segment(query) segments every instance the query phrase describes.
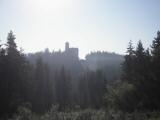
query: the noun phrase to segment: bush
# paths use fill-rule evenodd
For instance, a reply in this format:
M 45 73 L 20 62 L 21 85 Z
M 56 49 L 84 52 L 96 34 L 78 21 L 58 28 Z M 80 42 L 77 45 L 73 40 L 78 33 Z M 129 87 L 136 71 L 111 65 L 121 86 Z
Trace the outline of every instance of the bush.
M 160 120 L 160 112 L 134 112 L 130 113 L 126 112 L 111 110 L 107 111 L 107 112 L 103 110 L 97 110 L 89 109 L 78 111 L 58 111 L 58 106 L 52 106 L 51 110 L 46 113 L 43 115 L 36 115 L 31 112 L 28 108 L 23 107 L 19 107 L 18 111 L 11 120 Z
M 105 96 L 107 109 L 110 109 L 121 110 L 125 112 L 131 112 L 136 111 L 134 110 L 141 106 L 139 100 L 139 94 L 137 94 L 138 91 L 136 89 L 133 85 L 126 82 L 121 82 L 123 83 L 119 83 L 115 85 L 107 87 L 107 92 Z

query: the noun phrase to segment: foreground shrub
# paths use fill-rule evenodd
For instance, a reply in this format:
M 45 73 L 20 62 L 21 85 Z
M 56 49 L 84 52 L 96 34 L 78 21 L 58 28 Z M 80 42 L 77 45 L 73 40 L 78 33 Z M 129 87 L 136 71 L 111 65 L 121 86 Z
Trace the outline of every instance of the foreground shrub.
M 18 112 L 16 113 L 12 119 L 8 119 L 11 120 L 160 120 L 160 112 L 134 112 L 130 113 L 119 111 L 110 110 L 106 112 L 107 111 L 101 110 L 96 110 L 90 109 L 74 111 L 58 111 L 58 106 L 52 106 L 52 109 L 43 115 L 39 115 L 32 113 L 30 109 L 29 108 L 21 107 L 18 108 Z

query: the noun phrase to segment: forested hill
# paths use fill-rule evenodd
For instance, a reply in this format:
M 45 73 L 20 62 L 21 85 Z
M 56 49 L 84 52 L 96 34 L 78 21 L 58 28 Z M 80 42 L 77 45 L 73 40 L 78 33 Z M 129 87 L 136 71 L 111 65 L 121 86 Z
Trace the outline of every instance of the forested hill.
M 27 59 L 34 65 L 35 64 L 37 59 L 40 58 L 46 63 L 47 63 L 52 73 L 56 72 L 54 71 L 59 71 L 62 67 L 66 67 L 64 68 L 69 71 L 72 75 L 72 77 L 78 77 L 81 73 L 83 70 L 83 69 L 80 62 L 78 58 L 73 56 L 72 55 L 65 52 L 60 51 L 56 51 L 50 52 L 49 51 L 47 48 L 46 50 L 41 52 L 33 53 L 27 55 Z
M 117 54 L 113 52 L 106 52 L 104 51 L 100 52 L 102 51 L 98 51 L 96 52 L 92 52 L 89 54 L 87 54 L 85 58 L 87 59 L 85 60 L 96 60 L 94 61 L 101 60 L 122 60 L 123 58 L 123 56 L 119 54 Z
M 91 53 L 86 55 L 86 59 L 87 60 L 83 61 L 83 64 L 84 68 L 89 67 L 87 68 L 94 71 L 98 70 L 102 70 L 105 74 L 108 79 L 115 79 L 115 77 L 119 77 L 121 73 L 121 65 L 124 60 L 124 56 L 119 54 L 108 52 L 104 52 L 98 51 L 96 52 L 91 52 Z
M 47 48 L 45 51 L 29 54 L 27 55 L 27 59 L 33 64 L 35 64 L 37 59 L 40 57 L 46 63 L 47 63 L 50 68 L 53 72 L 60 69 L 63 66 L 68 70 L 70 71 L 73 76 L 73 77 L 77 77 L 81 74 L 88 69 L 89 70 L 94 71 L 99 70 L 103 71 L 108 79 L 113 79 L 116 77 L 114 76 L 119 77 L 121 72 L 121 63 L 123 62 L 124 58 L 123 56 L 115 53 L 107 52 L 103 52 L 99 51 L 95 52 L 92 52 L 86 55 L 85 60 L 80 60 L 80 59 L 65 53 L 65 52 L 60 51 L 56 51 L 50 52 L 49 51 Z
M 115 66 L 114 67 L 116 66 L 117 68 L 121 67 L 119 65 L 123 62 L 124 58 L 123 56 L 115 53 L 107 52 L 103 52 L 99 51 L 97 52 L 91 52 L 91 53 L 86 55 L 86 61 L 88 65 L 91 70 L 102 69 L 104 69 L 106 67 L 111 67 Z

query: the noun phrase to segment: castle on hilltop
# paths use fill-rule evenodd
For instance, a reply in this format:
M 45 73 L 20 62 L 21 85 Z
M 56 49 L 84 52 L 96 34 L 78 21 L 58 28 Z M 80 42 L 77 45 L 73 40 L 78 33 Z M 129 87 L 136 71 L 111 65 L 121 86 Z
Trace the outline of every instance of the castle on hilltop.
M 65 45 L 65 51 L 64 52 L 68 55 L 70 55 L 76 58 L 79 58 L 78 53 L 78 48 L 70 48 L 69 46 L 69 42 L 66 42 Z

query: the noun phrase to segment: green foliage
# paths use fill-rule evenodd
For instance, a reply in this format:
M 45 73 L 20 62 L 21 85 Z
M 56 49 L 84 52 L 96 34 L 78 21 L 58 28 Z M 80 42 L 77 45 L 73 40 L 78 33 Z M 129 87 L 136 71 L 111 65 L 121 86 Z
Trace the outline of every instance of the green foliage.
M 61 111 L 62 110 L 66 109 L 66 107 L 70 107 L 71 103 L 70 98 L 71 100 L 71 77 L 69 73 L 69 72 L 66 71 L 64 67 L 62 67 L 59 73 L 56 77 L 55 85 L 56 99 L 57 102 L 60 106 Z
M 124 111 L 128 112 L 132 112 L 133 111 L 137 108 L 138 108 L 139 103 L 138 102 L 138 97 L 136 89 L 133 85 L 126 82 L 123 82 L 119 83 L 111 87 L 112 86 L 107 86 L 107 92 L 105 97 L 106 101 L 107 109 L 115 109 Z
M 13 116 L 13 120 L 32 120 L 32 115 L 33 117 L 31 110 L 28 108 L 24 106 L 19 106 L 21 107 L 18 107 L 17 113 Z
M 136 110 L 140 111 L 151 110 L 159 110 L 160 108 L 160 102 L 159 104 L 160 99 L 160 95 L 159 91 L 160 91 L 159 87 L 160 83 L 160 71 L 159 73 L 160 66 L 159 62 L 160 54 L 159 50 L 160 46 L 160 32 L 158 32 L 156 37 L 154 41 L 153 40 L 151 55 L 149 49 L 145 50 L 141 41 L 139 41 L 137 45 L 136 50 L 135 51 L 131 41 L 130 40 L 129 45 L 127 49 L 127 53 L 125 56 L 125 60 L 122 65 L 122 71 L 123 69 L 121 80 L 121 82 L 114 86 L 109 86 L 106 95 L 107 104 L 113 108 L 118 109 L 125 111 L 131 111 L 129 112 Z
M 1 74 L 0 75 L 0 91 L 3 93 L 0 93 L 1 95 L 0 108 L 0 115 L 6 116 L 6 112 L 9 115 L 16 110 L 17 106 L 21 104 L 26 101 L 27 92 L 26 89 L 27 81 L 26 81 L 28 70 L 28 64 L 24 57 L 24 56 L 17 48 L 15 41 L 15 37 L 12 31 L 11 30 L 8 34 L 7 40 L 6 49 L 3 48 L 1 51 L 0 60 L 1 60 L 0 67 Z
M 151 48 L 152 46 L 152 51 L 151 51 L 154 58 L 155 59 L 160 57 L 160 31 L 157 32 L 157 37 L 153 40 L 152 44 Z
M 88 71 L 80 78 L 78 89 L 79 87 L 79 103 L 82 108 L 90 107 L 93 108 L 99 108 L 103 107 L 104 103 L 104 96 L 106 89 L 105 87 L 107 83 L 107 81 L 102 71 L 98 70 L 96 72 L 90 71 L 92 72 Z
M 33 109 L 37 112 L 43 112 L 49 109 L 52 104 L 52 87 L 53 85 L 51 83 L 50 76 L 50 72 L 47 64 L 43 62 L 44 61 L 40 58 L 38 58 L 36 62 L 36 65 L 34 71 L 34 76 L 32 92 L 31 94 L 33 94 L 33 100 L 31 101 L 33 105 Z M 38 97 L 38 101 L 37 99 Z

